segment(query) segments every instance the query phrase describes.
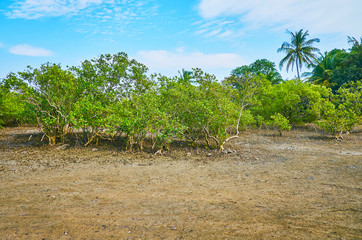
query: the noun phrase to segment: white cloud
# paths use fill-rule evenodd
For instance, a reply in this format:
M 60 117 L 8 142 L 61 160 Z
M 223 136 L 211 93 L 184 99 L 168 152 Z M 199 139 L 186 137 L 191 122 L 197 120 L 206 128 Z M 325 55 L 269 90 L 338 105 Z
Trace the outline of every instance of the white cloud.
M 155 27 L 150 19 L 158 14 L 158 6 L 154 5 L 152 0 L 145 0 L 141 1 L 137 0 L 103 0 L 101 4 L 94 4 L 83 10 L 72 20 L 75 20 L 77 24 L 77 31 L 95 33 L 101 33 L 107 35 L 125 35 L 132 36 L 154 28 Z M 138 24 L 136 23 L 142 22 L 142 24 Z
M 69 25 L 76 31 L 84 33 L 111 35 L 117 34 L 120 35 L 133 35 L 144 31 L 144 29 L 153 29 L 152 22 L 148 20 L 157 14 L 158 6 L 154 4 L 154 0 L 66 0 L 14 0 L 14 2 L 5 13 L 9 18 L 37 19 L 45 17 L 73 17 L 67 19 Z M 144 24 L 137 27 L 131 25 L 144 19 Z
M 251 28 L 271 27 L 284 29 L 289 28 L 296 30 L 302 28 L 307 29 L 314 33 L 341 33 L 347 35 L 359 36 L 362 31 L 361 23 L 362 19 L 361 8 L 362 10 L 362 0 L 287 0 L 289 1 L 281 0 L 241 0 L 202 0 L 198 7 L 200 15 L 206 19 L 213 19 L 219 17 L 229 17 L 231 16 L 240 18 L 242 23 L 246 29 Z
M 225 38 L 233 35 L 233 32 L 229 30 L 226 31 L 218 35 L 219 38 Z
M 102 3 L 102 0 L 25 0 L 21 1 L 17 0 L 16 2 L 9 7 L 13 10 L 9 12 L 8 11 L 7 16 L 11 18 L 16 18 L 35 19 L 43 17 L 53 17 L 76 13 L 81 10 L 86 8 L 92 4 L 98 4 Z
M 210 20 L 207 19 L 203 21 L 194 22 L 196 23 L 192 24 L 197 26 L 195 32 L 196 35 L 200 35 L 205 37 L 208 38 L 235 38 L 241 36 L 240 31 L 236 31 L 232 29 L 237 29 L 240 25 L 241 24 L 237 21 L 224 19 L 225 18 L 220 18 L 222 19 Z
M 19 44 L 21 45 L 17 45 L 11 48 L 10 48 L 9 52 L 16 55 L 31 56 L 39 57 L 44 56 L 49 56 L 53 55 L 52 51 L 41 48 L 37 48 L 26 44 Z
M 195 32 L 197 35 L 201 35 L 209 31 L 209 29 L 205 28 L 202 29 Z
M 1 49 L 4 45 L 4 44 L 0 42 L 0 47 Z
M 221 33 L 220 32 L 223 30 L 220 28 L 218 29 L 216 29 L 211 31 L 206 34 L 204 34 L 208 37 L 212 37 L 217 35 Z
M 172 76 L 177 75 L 177 71 L 183 69 L 191 70 L 193 68 L 200 68 L 204 71 L 211 74 L 215 74 L 218 79 L 222 79 L 230 74 L 231 70 L 239 66 L 247 64 L 245 60 L 242 56 L 232 53 L 228 53 L 206 54 L 198 51 L 186 52 L 183 48 L 180 52 L 178 48 L 178 51 L 172 52 L 165 50 L 160 50 L 142 51 L 138 52 L 135 58 L 149 67 L 151 72 L 161 73 Z

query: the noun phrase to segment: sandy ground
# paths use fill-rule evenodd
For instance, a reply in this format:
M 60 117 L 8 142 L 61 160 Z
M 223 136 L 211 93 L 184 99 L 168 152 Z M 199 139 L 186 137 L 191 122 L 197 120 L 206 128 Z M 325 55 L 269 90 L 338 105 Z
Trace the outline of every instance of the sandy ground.
M 119 149 L 116 144 L 84 147 L 72 145 L 69 149 L 61 150 L 51 147 L 40 141 L 41 137 L 34 128 L 4 128 L 0 132 L 0 239 L 362 239 L 362 187 L 361 183 L 362 157 L 361 131 L 347 135 L 343 141 L 338 141 L 310 130 L 293 130 L 280 137 L 273 130 L 248 130 L 228 145 L 229 153 L 218 153 L 213 150 L 197 149 L 186 146 L 173 149 L 161 156 L 148 153 L 127 153 Z

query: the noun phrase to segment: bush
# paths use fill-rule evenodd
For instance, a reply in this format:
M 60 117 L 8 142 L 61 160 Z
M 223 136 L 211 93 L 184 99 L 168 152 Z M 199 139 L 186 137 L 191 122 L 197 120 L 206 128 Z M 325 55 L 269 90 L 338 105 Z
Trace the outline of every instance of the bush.
M 22 93 L 21 89 L 24 84 L 17 78 L 15 74 L 11 73 L 0 82 L 0 128 L 4 125 L 20 125 L 26 123 L 34 124 L 36 122 L 35 117 L 33 113 L 34 109 L 26 102 Z
M 336 136 L 334 137 L 341 138 L 343 133 L 343 132 L 350 131 L 352 127 L 362 122 L 362 81 L 358 81 L 356 82 L 352 82 L 348 84 L 343 85 L 337 92 L 337 94 L 333 96 L 334 105 L 330 103 L 330 107 L 324 111 L 322 119 L 317 123 L 326 131 Z
M 324 105 L 328 102 L 328 97 L 331 95 L 330 90 L 323 86 L 319 86 L 303 82 L 299 80 L 289 80 L 277 85 L 270 86 L 266 86 L 263 91 L 259 96 L 260 104 L 253 109 L 254 114 L 261 116 L 267 121 L 272 120 L 272 116 L 281 115 L 288 120 L 290 124 L 298 125 L 313 122 L 319 119 Z
M 63 70 L 60 65 L 47 63 L 42 65 L 39 69 L 34 69 L 28 67 L 27 71 L 19 72 L 18 77 L 22 82 L 22 94 L 28 104 L 32 105 L 37 120 L 42 132 L 48 137 L 50 145 L 55 145 L 58 137 L 64 144 L 64 139 L 70 128 L 70 113 L 78 95 L 77 88 L 77 80 L 69 70 Z M 27 85 L 23 83 L 30 83 Z
M 284 116 L 279 113 L 275 114 L 276 115 L 271 116 L 272 121 L 273 119 L 273 124 L 277 127 L 281 137 L 282 135 L 282 131 L 285 130 L 289 130 L 291 129 L 291 125 L 289 124 L 289 120 L 284 117 Z
M 184 138 L 190 140 L 205 140 L 208 145 L 220 149 L 230 140 L 239 136 L 241 130 L 255 124 L 259 126 L 266 125 L 277 127 L 282 136 L 282 131 L 289 130 L 294 125 L 316 122 L 328 132 L 339 134 L 350 129 L 361 121 L 362 102 L 361 97 L 361 81 L 352 82 L 341 87 L 335 96 L 325 87 L 303 82 L 299 80 L 286 81 L 279 84 L 268 79 L 267 74 L 258 68 L 265 63 L 272 67 L 267 61 L 259 61 L 251 67 L 236 68 L 231 76 L 219 83 L 214 76 L 197 69 L 190 71 L 183 70 L 179 77 L 170 78 L 159 75 L 147 76 L 147 67 L 128 57 L 126 53 L 107 54 L 91 60 L 86 60 L 78 67 L 62 69 L 60 65 L 47 63 L 36 69 L 29 67 L 26 71 L 10 75 L 0 83 L 0 125 L 12 122 L 31 121 L 31 116 L 35 116 L 42 131 L 48 138 L 50 145 L 55 145 L 59 139 L 62 143 L 72 128 L 83 130 L 85 146 L 98 138 L 113 139 L 117 136 L 126 136 L 126 148 L 132 150 L 136 145 L 142 151 L 146 137 L 150 136 L 153 150 L 167 150 L 174 138 Z

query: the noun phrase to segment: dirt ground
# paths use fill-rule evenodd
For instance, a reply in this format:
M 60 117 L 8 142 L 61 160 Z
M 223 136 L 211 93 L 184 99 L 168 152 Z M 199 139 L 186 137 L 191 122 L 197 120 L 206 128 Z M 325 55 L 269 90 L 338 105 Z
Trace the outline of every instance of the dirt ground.
M 72 144 L 68 149 L 47 146 L 37 129 L 24 128 L 3 128 L 0 132 L 0 239 L 362 239 L 362 188 L 361 184 L 362 162 L 362 130 L 354 132 L 339 141 L 310 129 L 293 130 L 280 137 L 274 130 L 248 130 L 228 145 L 229 151 L 221 153 L 203 148 L 193 148 L 186 144 L 172 149 L 165 155 L 155 155 L 151 153 L 126 153 L 114 144 L 84 147 Z

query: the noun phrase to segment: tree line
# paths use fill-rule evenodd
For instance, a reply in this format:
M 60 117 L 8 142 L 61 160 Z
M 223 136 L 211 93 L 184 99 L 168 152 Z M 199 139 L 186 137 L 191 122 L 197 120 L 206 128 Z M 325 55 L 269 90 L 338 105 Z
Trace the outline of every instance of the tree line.
M 155 151 L 168 149 L 174 139 L 185 139 L 191 141 L 201 140 L 211 147 L 222 149 L 228 141 L 239 136 L 241 131 L 250 127 L 276 127 L 281 134 L 295 125 L 303 125 L 307 123 L 315 123 L 329 133 L 339 136 L 361 122 L 362 108 L 361 93 L 362 83 L 361 64 L 353 61 L 361 61 L 361 44 L 357 41 L 350 51 L 338 50 L 311 59 L 307 63 L 312 70 L 306 82 L 299 79 L 284 81 L 273 63 L 265 59 L 260 59 L 249 65 L 236 68 L 222 81 L 218 81 L 214 76 L 197 69 L 179 72 L 180 76 L 168 77 L 159 74 L 147 75 L 149 68 L 133 59 L 129 59 L 127 53 L 105 54 L 91 60 L 83 61 L 80 66 L 63 68 L 60 64 L 45 63 L 38 68 L 29 67 L 21 72 L 8 74 L 0 83 L 0 126 L 12 123 L 36 123 L 52 145 L 67 142 L 70 134 L 75 131 L 82 132 L 85 146 L 101 138 L 111 140 L 121 136 L 125 137 L 127 150 L 144 149 L 147 138 Z M 285 62 L 296 65 L 299 72 L 303 59 L 298 61 L 298 56 L 287 51 L 287 57 L 282 60 L 280 67 Z M 333 58 L 333 66 L 330 73 L 327 61 L 337 51 L 342 55 Z M 282 48 L 293 47 L 283 44 Z

